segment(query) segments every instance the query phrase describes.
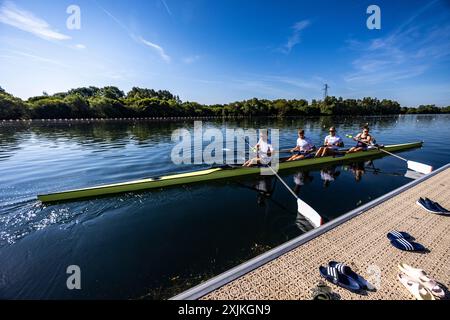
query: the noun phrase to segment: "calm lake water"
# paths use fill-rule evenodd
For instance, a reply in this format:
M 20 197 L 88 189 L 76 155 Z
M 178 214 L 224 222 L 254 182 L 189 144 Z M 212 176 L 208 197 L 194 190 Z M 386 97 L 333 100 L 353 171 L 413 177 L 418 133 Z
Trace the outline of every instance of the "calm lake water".
M 160 123 L 140 122 L 0 125 L 0 298 L 39 299 L 140 299 L 155 299 L 168 298 L 184 290 L 308 231 L 298 221 L 295 201 L 279 182 L 266 180 L 266 187 L 273 188 L 270 196 L 262 197 L 255 189 L 262 184 L 259 177 L 244 178 L 230 181 L 219 181 L 84 201 L 44 206 L 35 199 L 37 194 L 135 179 L 198 168 L 190 165 L 176 166 L 170 160 L 172 131 L 179 128 L 193 129 L 193 121 Z M 378 142 L 383 144 L 425 141 L 424 147 L 401 153 L 409 159 L 424 162 L 438 168 L 450 161 L 450 115 L 349 118 L 315 118 L 274 120 L 260 119 L 255 120 L 204 122 L 204 128 L 277 128 L 281 130 L 280 147 L 291 147 L 295 144 L 297 128 L 302 127 L 316 144 L 320 144 L 330 125 L 335 124 L 341 136 L 357 132 L 361 124 L 368 122 Z M 355 166 L 339 166 L 322 171 L 314 169 L 308 173 L 291 172 L 282 176 L 293 188 L 299 175 L 306 177 L 300 191 L 300 197 L 313 207 L 328 221 L 411 181 L 405 177 L 406 164 L 392 157 L 384 157 L 358 166 L 367 168 L 359 182 L 355 178 Z M 82 276 L 82 290 L 69 291 L 66 287 L 66 268 L 70 265 L 80 265 Z M 323 177 L 335 180 L 326 183 Z M 347 139 L 347 145 L 354 145 Z

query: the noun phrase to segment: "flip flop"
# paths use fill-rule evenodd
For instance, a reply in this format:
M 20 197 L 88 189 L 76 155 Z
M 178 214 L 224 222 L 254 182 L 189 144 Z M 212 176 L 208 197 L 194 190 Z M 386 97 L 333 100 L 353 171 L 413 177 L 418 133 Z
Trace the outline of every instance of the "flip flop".
M 398 274 L 398 279 L 412 295 L 418 300 L 435 300 L 434 296 L 433 296 L 429 290 L 419 283 L 415 281 L 406 275 L 404 274 Z
M 387 238 L 392 241 L 392 240 L 399 239 L 403 239 L 410 240 L 414 239 L 411 235 L 405 232 L 402 232 L 394 230 L 395 231 L 392 231 L 387 234 Z
M 337 269 L 339 273 L 343 274 L 351 278 L 360 285 L 361 288 L 367 290 L 372 291 L 376 288 L 372 285 L 366 280 L 355 272 L 348 266 L 343 263 L 339 263 L 334 261 L 330 261 L 332 262 L 329 262 L 329 266 Z
M 440 210 L 439 210 L 433 206 L 434 205 L 430 202 L 425 201 L 423 198 L 419 198 L 419 199 L 420 200 L 416 201 L 417 206 L 418 205 L 422 208 L 428 212 L 435 214 L 441 213 L 440 212 Z
M 391 240 L 391 244 L 398 249 L 405 251 L 416 252 L 421 252 L 426 251 L 425 247 L 419 243 L 411 242 L 405 239 L 401 238 L 397 239 Z
M 318 268 L 322 277 L 323 277 L 328 281 L 334 284 L 342 287 L 353 292 L 359 292 L 361 289 L 360 285 L 354 280 L 345 274 L 339 273 L 337 269 L 329 266 L 325 267 L 322 266 Z
M 435 280 L 429 277 L 424 270 L 415 268 L 404 263 L 399 263 L 398 267 L 404 274 L 422 285 L 427 289 L 435 296 L 442 299 L 446 296 L 444 291 Z

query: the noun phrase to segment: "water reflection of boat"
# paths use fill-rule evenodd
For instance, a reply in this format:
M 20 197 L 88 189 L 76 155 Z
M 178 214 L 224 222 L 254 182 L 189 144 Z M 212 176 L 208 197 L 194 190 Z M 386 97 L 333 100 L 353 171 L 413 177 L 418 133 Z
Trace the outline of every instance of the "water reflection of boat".
M 255 191 L 258 191 L 257 202 L 259 206 L 265 206 L 265 204 L 266 200 L 270 198 L 272 195 L 274 188 L 274 186 L 273 181 L 274 181 L 273 177 L 268 176 L 260 179 L 254 183 L 253 187 Z
M 321 178 L 324 182 L 323 183 L 324 187 L 328 187 L 332 181 L 333 183 L 340 174 L 341 172 L 337 170 L 337 166 L 330 166 L 332 167 L 328 167 L 321 170 Z
M 371 161 L 367 161 L 369 162 L 357 162 L 349 164 L 348 167 L 350 169 L 354 176 L 356 182 L 360 182 L 363 176 L 366 172 L 366 167 L 368 167 L 370 166 L 374 168 L 373 162 Z
M 314 210 L 306 210 L 302 212 L 297 212 L 296 224 L 301 231 L 305 232 L 311 230 L 320 226 L 323 224 L 323 220 L 321 216 Z M 293 175 L 295 176 L 293 177 L 295 185 L 294 192 L 299 196 L 301 188 L 306 184 L 304 183 L 312 182 L 313 178 L 308 171 L 300 171 Z
M 257 192 L 258 193 L 257 200 L 258 206 L 263 207 L 265 206 L 266 200 L 270 200 L 285 210 L 287 209 L 284 205 L 272 199 L 273 192 L 275 188 L 275 184 L 277 180 L 272 177 L 269 176 L 261 178 L 254 181 L 251 186 L 244 185 L 239 183 L 240 186 Z M 323 219 L 314 209 L 308 210 L 309 206 L 304 204 L 301 206 L 304 210 L 300 213 L 297 209 L 296 215 L 295 224 L 301 231 L 305 232 L 321 226 L 323 223 Z M 298 196 L 301 188 L 305 183 L 313 181 L 313 177 L 306 171 L 299 171 L 294 176 L 294 181 L 296 185 L 294 191 Z M 299 198 L 298 201 L 302 201 Z

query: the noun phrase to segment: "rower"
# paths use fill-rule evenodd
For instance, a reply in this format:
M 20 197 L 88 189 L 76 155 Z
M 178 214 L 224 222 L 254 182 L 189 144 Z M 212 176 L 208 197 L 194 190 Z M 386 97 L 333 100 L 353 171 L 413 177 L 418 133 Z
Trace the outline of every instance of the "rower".
M 374 139 L 370 134 L 369 132 L 370 130 L 368 125 L 366 125 L 362 128 L 362 132 L 360 133 L 355 137 L 353 137 L 353 140 L 357 141 L 357 143 L 355 147 L 350 148 L 347 152 L 347 154 L 352 153 L 363 151 L 367 151 L 370 145 L 374 144 Z
M 255 150 L 256 148 L 257 156 L 254 158 L 250 159 L 243 164 L 244 167 L 249 167 L 257 165 L 269 165 L 272 159 L 273 149 L 272 145 L 269 143 L 267 130 L 265 130 L 260 132 L 260 139 L 254 148 Z
M 344 145 L 342 138 L 336 134 L 336 130 L 334 126 L 329 129 L 329 135 L 325 138 L 324 142 L 324 146 L 321 147 L 316 153 L 316 157 L 321 157 L 335 155 L 340 147 L 343 147 Z
M 292 161 L 304 159 L 304 158 L 312 156 L 312 152 L 316 149 L 315 145 L 311 142 L 311 140 L 305 137 L 305 133 L 303 129 L 299 129 L 298 132 L 298 137 L 296 147 L 290 150 L 291 153 L 295 153 L 294 155 L 290 157 L 287 161 Z

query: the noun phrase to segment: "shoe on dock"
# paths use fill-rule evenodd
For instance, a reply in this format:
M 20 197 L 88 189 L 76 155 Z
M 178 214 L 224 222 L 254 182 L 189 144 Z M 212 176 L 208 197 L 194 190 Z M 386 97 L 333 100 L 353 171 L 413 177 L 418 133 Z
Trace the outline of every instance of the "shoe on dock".
M 361 290 L 361 286 L 354 280 L 348 276 L 339 272 L 337 268 L 332 267 L 328 266 L 326 267 L 320 266 L 319 271 L 322 277 L 323 277 L 328 281 L 334 284 L 353 292 L 360 292 Z
M 427 251 L 424 246 L 418 243 L 412 242 L 407 240 L 403 238 L 399 238 L 397 239 L 391 240 L 391 244 L 398 249 L 403 250 L 401 251 L 418 252 L 423 252 Z
M 422 208 L 428 212 L 435 214 L 442 214 L 441 209 L 438 209 L 435 205 L 435 203 L 430 200 L 426 198 L 419 198 L 416 203 L 418 205 Z
M 430 198 L 425 198 L 423 199 L 427 202 L 430 202 L 434 208 L 438 211 L 439 211 L 439 214 L 444 215 L 450 215 L 450 211 L 443 207 L 437 202 L 435 202 L 429 199 Z
M 413 279 L 406 275 L 402 273 L 401 272 L 398 276 L 399 281 L 403 284 L 408 291 L 418 300 L 435 300 L 435 299 L 432 293 L 426 288 L 421 284 L 413 280 Z
M 348 266 L 343 263 L 339 263 L 334 261 L 329 261 L 329 266 L 337 269 L 339 273 L 343 274 L 349 277 L 359 284 L 362 289 L 365 290 L 372 291 L 376 288 L 372 285 L 366 280 L 361 276 L 355 272 Z
M 404 273 L 408 277 L 424 286 L 427 289 L 436 297 L 441 299 L 445 297 L 445 293 L 444 291 L 435 280 L 428 276 L 424 270 L 415 268 L 411 266 L 401 262 L 398 266 L 399 270 Z
M 387 234 L 387 238 L 392 241 L 392 240 L 399 239 L 413 240 L 414 238 L 409 234 L 408 233 L 395 230 L 393 230 Z

